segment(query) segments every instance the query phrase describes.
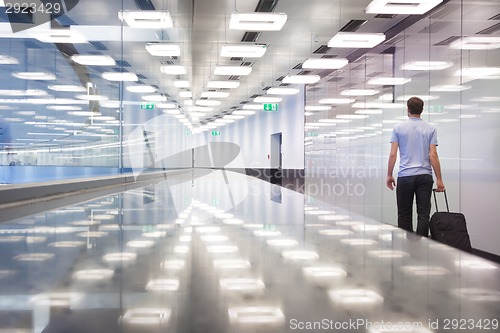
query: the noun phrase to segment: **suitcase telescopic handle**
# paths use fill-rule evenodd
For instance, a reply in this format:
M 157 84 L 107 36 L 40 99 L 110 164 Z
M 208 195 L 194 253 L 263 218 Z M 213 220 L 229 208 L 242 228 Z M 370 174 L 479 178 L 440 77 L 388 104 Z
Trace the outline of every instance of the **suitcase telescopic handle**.
M 439 211 L 437 202 L 436 193 L 436 189 L 433 189 L 433 193 L 436 209 L 436 211 Z M 448 201 L 447 199 L 446 190 L 444 190 L 443 193 L 444 193 L 445 201 L 448 213 L 449 211 L 450 213 Z

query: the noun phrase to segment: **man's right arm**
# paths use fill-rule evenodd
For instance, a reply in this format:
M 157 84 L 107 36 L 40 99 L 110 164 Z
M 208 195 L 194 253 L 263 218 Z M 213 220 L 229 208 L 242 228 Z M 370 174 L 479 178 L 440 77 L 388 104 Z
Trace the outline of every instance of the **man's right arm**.
M 437 151 L 437 145 L 435 144 L 431 144 L 430 147 L 430 152 L 429 154 L 431 165 L 433 169 L 437 179 L 436 184 L 437 188 L 436 192 L 443 192 L 445 189 L 444 183 L 442 179 L 442 177 L 440 163 Z

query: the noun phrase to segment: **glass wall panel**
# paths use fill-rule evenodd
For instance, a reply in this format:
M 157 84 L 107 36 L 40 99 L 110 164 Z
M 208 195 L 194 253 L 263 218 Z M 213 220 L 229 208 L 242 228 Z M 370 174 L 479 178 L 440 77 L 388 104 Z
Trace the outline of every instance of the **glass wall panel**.
M 178 16 L 175 28 L 165 26 L 139 27 L 132 21 L 124 19 L 122 14 L 137 11 L 136 0 L 103 3 L 96 1 L 48 1 L 45 6 L 31 9 L 29 15 L 16 12 L 9 7 L 10 1 L 0 8 L 0 128 L 0 183 L 13 183 L 120 173 L 132 171 L 136 174 L 145 170 L 176 168 L 191 165 L 190 161 L 175 158 L 164 161 L 168 157 L 189 148 L 190 131 L 178 118 L 180 113 L 176 100 L 172 98 L 174 76 L 161 75 L 160 66 L 172 57 L 159 57 L 151 55 L 146 48 L 147 44 L 184 38 L 184 14 L 187 10 L 180 5 L 173 8 Z M 58 12 L 47 15 L 49 8 L 57 3 Z M 175 60 L 180 63 L 184 61 L 182 52 Z M 166 8 L 156 8 L 159 13 Z
M 348 56 L 349 65 L 335 72 L 321 89 L 307 89 L 307 105 L 320 104 L 322 98 L 350 98 L 354 100 L 333 100 L 329 110 L 313 112 L 306 118 L 311 125 L 306 132 L 306 188 L 311 195 L 372 219 L 397 225 L 396 193 L 385 187 L 391 133 L 395 124 L 407 119 L 406 102 L 410 96 L 419 96 L 425 103 L 422 118 L 437 129 L 441 166 L 451 211 L 462 211 L 466 216 L 473 247 L 499 255 L 500 248 L 495 238 L 499 231 L 495 218 L 495 204 L 500 198 L 497 139 L 500 122 L 499 96 L 500 46 L 498 42 L 498 16 L 500 5 L 497 1 L 476 2 L 451 0 L 422 17 L 409 16 L 388 31 L 388 39 L 376 48 L 366 51 L 359 58 Z M 373 78 L 395 77 L 399 83 L 372 85 Z M 368 118 L 352 119 L 344 123 L 339 115 L 348 113 L 351 118 L 364 113 Z M 345 96 L 346 89 L 373 89 L 377 91 L 358 91 L 352 96 Z M 341 188 L 346 190 L 349 185 L 353 186 L 351 195 L 339 192 Z M 444 197 L 439 196 L 440 209 L 445 209 Z M 397 175 L 399 159 L 393 174 Z M 341 54 L 336 50 L 330 54 Z

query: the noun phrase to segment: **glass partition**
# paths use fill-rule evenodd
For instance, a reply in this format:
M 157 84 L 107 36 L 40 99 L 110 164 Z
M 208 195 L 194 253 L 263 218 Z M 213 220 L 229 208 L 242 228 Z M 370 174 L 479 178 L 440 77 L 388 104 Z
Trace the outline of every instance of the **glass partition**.
M 109 2 L 105 6 L 93 1 L 45 1 L 35 8 L 15 1 L 2 1 L 0 8 L 0 118 L 0 183 L 14 183 L 130 172 L 139 173 L 145 170 L 176 168 L 192 165 L 189 160 L 169 159 L 167 164 L 164 159 L 189 147 L 190 131 L 180 120 L 186 117 L 179 111 L 177 101 L 171 96 L 175 77 L 162 75 L 159 70 L 161 63 L 170 61 L 173 57 L 155 57 L 146 50 L 147 43 L 159 43 L 168 38 L 166 26 L 138 27 L 122 16 L 138 8 L 134 1 Z M 167 30 L 181 40 L 183 33 L 180 22 L 183 18 L 180 11 L 176 27 Z
M 446 2 L 431 13 L 410 22 L 412 15 L 388 31 L 400 30 L 395 34 L 386 36 L 386 41 L 357 58 L 351 58 L 347 66 L 330 74 L 327 81 L 320 86 L 310 86 L 307 92 L 307 106 L 323 106 L 325 110 L 306 113 L 306 121 L 310 125 L 306 132 L 306 188 L 312 196 L 386 223 L 397 224 L 396 194 L 385 187 L 391 132 L 394 125 L 406 119 L 406 100 L 412 96 L 418 96 L 425 101 L 423 118 L 437 129 L 441 164 L 451 210 L 464 212 L 474 248 L 498 254 L 500 249 L 493 235 L 497 235 L 495 203 L 500 198 L 498 162 L 498 128 L 500 124 L 500 115 L 498 91 L 500 75 L 500 53 L 498 39 L 499 27 L 498 23 L 499 3 L 494 1 L 485 1 L 478 4 L 466 1 L 455 0 Z M 338 48 L 326 52 L 330 58 L 340 54 Z M 320 104 L 324 98 L 335 98 L 327 104 Z M 345 96 L 348 89 L 359 89 L 349 96 Z M 444 199 L 439 197 L 441 209 L 445 209 Z M 375 79 L 388 78 L 394 79 L 376 83 Z

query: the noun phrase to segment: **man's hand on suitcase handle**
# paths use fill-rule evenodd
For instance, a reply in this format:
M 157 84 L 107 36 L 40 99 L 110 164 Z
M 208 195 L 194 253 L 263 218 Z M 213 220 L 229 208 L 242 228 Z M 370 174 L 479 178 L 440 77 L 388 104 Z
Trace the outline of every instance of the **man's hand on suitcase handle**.
M 437 180 L 436 185 L 437 185 L 436 192 L 444 192 L 445 190 L 444 182 L 441 180 Z

